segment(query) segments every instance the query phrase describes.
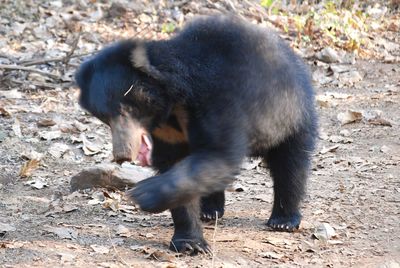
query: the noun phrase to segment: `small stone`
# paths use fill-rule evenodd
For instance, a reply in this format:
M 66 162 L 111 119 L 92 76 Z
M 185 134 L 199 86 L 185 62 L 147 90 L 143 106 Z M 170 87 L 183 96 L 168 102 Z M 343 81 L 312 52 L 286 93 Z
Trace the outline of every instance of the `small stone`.
M 330 47 L 326 47 L 316 54 L 317 59 L 323 62 L 328 63 L 340 62 L 338 53 L 332 48 Z
M 146 232 L 145 237 L 150 239 L 154 237 L 155 236 L 151 233 L 147 233 Z

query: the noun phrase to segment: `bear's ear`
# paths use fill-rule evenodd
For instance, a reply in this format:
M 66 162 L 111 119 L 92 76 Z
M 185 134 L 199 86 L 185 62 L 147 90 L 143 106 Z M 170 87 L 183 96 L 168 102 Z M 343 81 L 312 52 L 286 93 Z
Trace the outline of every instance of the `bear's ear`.
M 134 67 L 147 74 L 157 80 L 165 80 L 162 78 L 164 78 L 160 71 L 155 68 L 150 62 L 144 44 L 138 43 L 136 47 L 132 50 L 131 57 L 131 61 Z

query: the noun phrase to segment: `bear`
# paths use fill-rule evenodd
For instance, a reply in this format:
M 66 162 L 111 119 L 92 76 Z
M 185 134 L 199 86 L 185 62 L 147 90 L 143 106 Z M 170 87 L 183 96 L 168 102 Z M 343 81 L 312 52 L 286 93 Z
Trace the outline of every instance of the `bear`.
M 201 219 L 207 220 L 221 217 L 224 212 L 224 191 L 234 180 L 245 157 L 258 157 L 265 161 L 273 181 L 274 194 L 272 212 L 266 224 L 274 230 L 291 232 L 298 229 L 301 221 L 300 205 L 305 193 L 307 180 L 310 172 L 311 159 L 317 136 L 317 116 L 314 103 L 314 92 L 308 68 L 303 61 L 277 33 L 267 28 L 255 25 L 235 16 L 226 15 L 202 16 L 190 22 L 171 38 L 166 40 L 150 40 L 130 39 L 119 41 L 103 49 L 93 57 L 82 64 L 75 76 L 80 92 L 79 102 L 81 106 L 110 127 L 111 131 L 114 160 L 119 163 L 126 161 L 134 161 L 143 166 L 151 166 L 157 170 L 157 174 L 140 182 L 126 193 L 144 211 L 155 213 L 170 210 L 174 226 L 174 232 L 170 245 L 171 250 L 192 254 L 212 252 L 203 235 Z

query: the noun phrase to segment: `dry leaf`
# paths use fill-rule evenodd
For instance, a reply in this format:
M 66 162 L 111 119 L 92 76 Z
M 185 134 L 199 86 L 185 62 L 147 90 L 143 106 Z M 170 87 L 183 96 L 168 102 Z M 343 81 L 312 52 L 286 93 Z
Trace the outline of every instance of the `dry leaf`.
M 48 150 L 48 153 L 54 157 L 55 158 L 61 158 L 64 154 L 64 153 L 70 149 L 68 145 L 61 143 L 57 143 L 57 142 L 53 144 L 52 144 Z
M 329 152 L 334 152 L 341 146 L 337 145 L 333 145 L 335 146 L 327 147 L 324 146 L 320 152 L 320 154 L 325 154 Z
M 163 251 L 159 250 L 155 250 L 149 254 L 149 255 L 145 258 L 152 259 L 162 262 L 171 262 L 175 260 L 175 258 L 174 256 L 167 253 Z
M 351 136 L 351 132 L 349 130 L 345 129 L 344 129 L 340 131 L 339 134 L 345 137 L 347 137 Z
M 11 113 L 7 110 L 5 109 L 7 108 L 1 107 L 0 108 L 0 115 L 6 117 L 10 117 Z
M 90 246 L 93 250 L 95 252 L 101 254 L 108 254 L 110 250 L 108 247 L 100 245 L 90 245 Z
M 262 243 L 258 241 L 254 240 L 246 239 L 243 245 L 244 248 L 246 248 L 254 250 L 259 250 L 265 248 L 265 244 Z
M 340 74 L 339 79 L 341 87 L 346 85 L 351 86 L 360 81 L 363 79 L 362 75 L 357 71 L 349 71 L 351 72 L 347 72 Z
M 23 157 L 27 159 L 32 159 L 41 160 L 43 158 L 43 154 L 35 151 L 33 150 L 25 152 L 24 151 L 21 155 L 21 157 Z
M 83 124 L 78 121 L 74 121 L 73 126 L 81 132 L 82 132 L 88 129 L 88 126 Z
M 331 225 L 327 223 L 323 223 L 317 227 L 316 228 L 314 231 L 313 236 L 319 240 L 326 241 L 335 236 L 336 236 L 336 232 L 335 231 Z
M 6 233 L 9 232 L 15 231 L 17 229 L 14 226 L 6 223 L 1 223 L 0 221 L 0 238 L 4 236 L 5 236 Z
M 78 207 L 74 205 L 70 204 L 63 204 L 61 208 L 63 213 L 68 213 L 78 210 Z
M 19 176 L 23 178 L 31 176 L 33 171 L 39 167 L 40 161 L 39 159 L 31 159 L 27 161 L 22 165 L 22 166 L 19 173 Z
M 345 244 L 344 243 L 344 242 L 339 240 L 328 240 L 327 243 L 333 245 Z
M 76 256 L 72 254 L 66 253 L 59 253 L 57 254 L 60 258 L 61 262 L 71 262 L 75 260 L 76 258 Z
M 52 131 L 43 131 L 39 133 L 39 135 L 42 139 L 50 141 L 51 140 L 57 139 L 61 137 L 61 133 L 62 134 L 60 130 L 56 130 Z
M 113 211 L 118 211 L 119 207 L 119 201 L 112 199 L 106 199 L 103 203 L 103 205 L 102 203 L 103 208 L 110 209 Z
M 14 124 L 12 126 L 13 131 L 15 135 L 19 138 L 22 138 L 21 126 L 19 120 L 16 118 L 15 117 Z
M 25 182 L 24 185 L 27 185 L 32 187 L 36 189 L 41 189 L 48 186 L 48 184 L 42 179 L 40 178 L 36 178 L 38 179 L 30 180 Z
M 333 143 L 341 143 L 345 144 L 347 143 L 351 143 L 354 141 L 350 138 L 346 138 L 342 136 L 335 135 L 331 135 L 333 136 L 330 136 L 328 140 Z
M 43 118 L 45 119 L 40 119 L 37 123 L 38 126 L 41 127 L 47 127 L 56 125 L 56 123 L 53 119 L 47 118 Z
M 369 124 L 376 125 L 387 126 L 392 127 L 392 123 L 389 121 L 385 119 L 381 118 L 371 118 L 373 119 L 369 119 L 368 122 Z
M 120 204 L 119 208 L 120 212 L 127 213 L 127 214 L 131 214 L 136 211 L 138 210 L 135 206 L 127 205 Z
M 396 24 L 393 22 L 391 22 L 388 27 L 389 32 L 390 31 L 397 32 L 400 30 L 400 26 Z
M 267 252 L 263 252 L 259 253 L 259 256 L 263 258 L 274 259 L 280 259 L 284 257 L 284 255 L 283 254 L 279 254 L 274 252 L 269 251 Z
M 57 108 L 60 102 L 59 100 L 53 97 L 47 97 L 45 101 L 40 105 L 40 108 L 44 111 L 42 112 L 47 113 L 51 111 L 57 111 Z
M 146 233 L 145 236 L 146 238 L 150 239 L 154 237 L 155 236 L 151 233 Z
M 17 90 L 18 89 L 14 89 L 12 90 L 0 91 L 0 97 L 4 97 L 6 99 L 21 99 L 23 97 L 22 93 Z
M 134 251 L 139 251 L 144 252 L 146 251 L 146 247 L 141 245 L 132 245 L 134 246 L 130 246 L 130 249 Z
M 333 81 L 333 77 L 327 75 L 326 71 L 323 69 L 317 69 L 317 70 L 313 72 L 312 77 L 313 81 L 314 81 L 320 84 L 321 85 L 325 85 L 332 82 Z
M 98 142 L 99 143 L 92 142 L 87 139 L 84 134 L 81 134 L 80 137 L 83 143 L 83 147 L 82 148 L 84 152 L 85 155 L 94 155 L 102 151 L 104 145 L 102 143 Z
M 219 237 L 214 241 L 219 242 L 234 242 L 239 240 L 239 236 L 234 234 L 224 234 L 223 237 Z M 214 229 L 213 227 L 212 229 Z
M 276 246 L 292 245 L 294 243 L 291 241 L 286 239 L 274 237 L 269 237 L 264 241 L 262 242 L 270 244 Z
M 3 241 L 5 242 L 0 242 L 0 249 L 3 248 L 14 249 L 18 249 L 23 247 L 26 243 L 27 242 L 15 241 Z M 1 236 L 1 230 L 0 232 L 0 238 Z
M 319 106 L 325 108 L 326 108 L 330 107 L 333 103 L 330 96 L 322 95 L 317 95 L 316 97 L 316 101 Z
M 74 230 L 70 228 L 59 227 L 55 227 L 47 226 L 44 230 L 50 233 L 52 233 L 58 236 L 59 238 L 64 239 L 70 239 L 70 240 L 78 238 L 77 237 L 77 232 Z
M 361 112 L 353 111 L 350 110 L 348 111 L 337 114 L 337 118 L 340 122 L 343 125 L 351 123 L 358 122 L 362 120 L 363 116 Z
M 255 196 L 251 198 L 257 200 L 264 202 L 270 203 L 271 201 L 271 196 L 267 194 L 257 194 L 259 195 L 255 195 Z
M 343 93 L 335 92 L 326 92 L 326 95 L 329 96 L 330 96 L 336 99 L 347 99 L 352 98 L 352 95 Z
M 104 207 L 102 208 L 110 209 L 113 211 L 118 211 L 120 203 L 121 203 L 122 197 L 120 194 L 112 192 L 111 193 L 104 191 L 103 190 L 103 194 L 105 198 L 105 199 L 102 205 Z
M 392 150 L 388 146 L 384 145 L 380 148 L 380 151 L 386 154 L 390 154 Z
M 341 73 L 348 72 L 350 71 L 350 67 L 347 65 L 330 65 L 328 68 L 328 70 L 329 72 L 338 74 Z
M 121 237 L 129 237 L 131 236 L 131 232 L 130 232 L 129 228 L 126 227 L 122 225 L 118 225 L 116 229 L 116 234 Z

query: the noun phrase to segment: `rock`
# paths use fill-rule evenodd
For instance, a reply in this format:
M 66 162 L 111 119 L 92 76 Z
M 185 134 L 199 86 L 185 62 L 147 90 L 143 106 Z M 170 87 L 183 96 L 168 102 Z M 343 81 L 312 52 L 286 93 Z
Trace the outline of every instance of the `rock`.
M 123 3 L 113 2 L 108 10 L 108 14 L 107 14 L 109 18 L 116 18 L 124 16 L 127 12 L 128 11 L 127 9 Z
M 115 164 L 105 164 L 85 169 L 80 172 L 72 177 L 70 183 L 71 187 L 71 191 L 75 191 L 81 189 L 87 189 L 97 187 L 101 187 L 113 189 L 118 189 L 123 190 L 127 187 L 132 187 L 142 180 L 154 175 L 154 172 L 150 169 L 132 165 L 129 164 L 125 165 L 119 166 Z
M 62 239 L 66 239 L 73 240 L 77 238 L 78 234 L 75 230 L 71 228 L 59 227 L 45 226 L 44 230 L 49 233 L 51 233 Z
M 329 47 L 327 47 L 323 49 L 315 55 L 317 59 L 323 62 L 328 63 L 340 62 L 339 56 L 337 52 L 333 49 Z
M 329 84 L 329 83 L 333 81 L 333 77 L 328 76 L 325 70 L 320 68 L 313 72 L 312 77 L 313 81 L 319 83 L 321 85 Z
M 340 82 L 342 86 L 348 85 L 346 86 L 351 86 L 360 81 L 364 78 L 362 76 L 358 71 L 352 70 L 354 71 L 347 72 L 340 74 L 339 79 Z

